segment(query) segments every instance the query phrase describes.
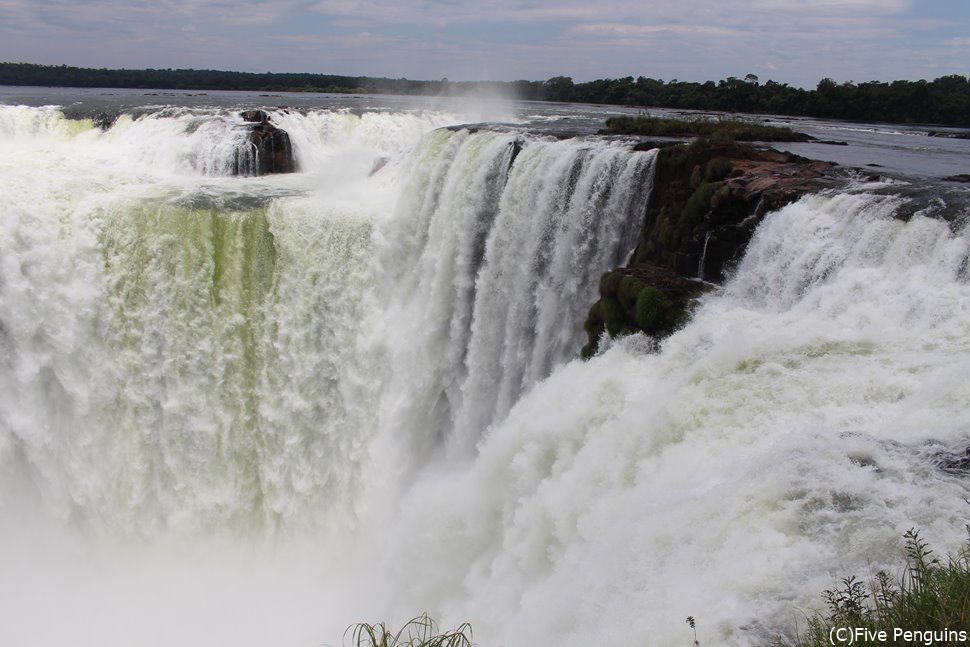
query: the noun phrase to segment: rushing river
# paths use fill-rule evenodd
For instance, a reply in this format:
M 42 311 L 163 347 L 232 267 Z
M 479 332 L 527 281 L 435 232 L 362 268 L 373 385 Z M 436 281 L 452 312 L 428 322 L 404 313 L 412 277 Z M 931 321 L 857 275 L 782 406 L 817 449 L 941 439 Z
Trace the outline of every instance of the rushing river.
M 728 283 L 703 299 L 691 322 L 659 346 L 637 335 L 617 342 L 588 362 L 579 361 L 584 319 L 602 272 L 625 262 L 636 240 L 651 187 L 655 151 L 634 152 L 628 141 L 591 135 L 613 109 L 587 106 L 398 98 L 2 88 L 0 92 L 0 491 L 0 645 L 131 647 L 336 645 L 351 622 L 387 620 L 393 626 L 425 610 L 448 626 L 471 621 L 481 645 L 685 644 L 693 639 L 683 618 L 695 616 L 701 644 L 757 645 L 794 626 L 842 576 L 898 568 L 903 532 L 915 526 L 940 553 L 960 547 L 969 511 L 967 472 L 952 468 L 970 444 L 970 250 L 965 189 L 935 178 L 961 172 L 970 142 L 929 137 L 920 129 L 811 122 L 804 127 L 853 140 L 826 156 L 862 165 L 868 154 L 892 176 L 860 175 L 842 191 L 809 196 L 766 217 Z M 299 174 L 230 178 L 234 148 L 244 132 L 238 109 L 262 106 L 291 137 Z M 442 128 L 483 121 L 489 128 Z

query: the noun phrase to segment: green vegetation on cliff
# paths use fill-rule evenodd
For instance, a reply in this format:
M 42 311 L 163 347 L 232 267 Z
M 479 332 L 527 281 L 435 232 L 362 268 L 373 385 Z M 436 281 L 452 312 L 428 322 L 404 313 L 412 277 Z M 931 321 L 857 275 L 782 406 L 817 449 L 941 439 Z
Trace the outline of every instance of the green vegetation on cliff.
M 611 337 L 616 337 L 641 332 L 657 338 L 668 335 L 686 322 L 693 303 L 708 288 L 704 284 L 675 276 L 672 272 L 651 265 L 641 265 L 607 272 L 601 278 L 599 286 L 600 298 L 590 309 L 583 327 L 589 340 L 580 353 L 583 358 L 592 357 L 597 351 L 600 339 L 604 332 Z
M 642 235 L 634 255 L 634 261 L 655 263 L 681 274 L 721 277 L 720 262 L 712 271 L 699 267 L 700 246 L 706 241 L 709 252 L 712 241 L 716 250 L 722 241 L 716 236 L 713 241 L 706 235 L 712 225 L 705 221 L 718 214 L 718 221 L 727 220 L 741 222 L 750 212 L 751 206 L 748 202 L 734 199 L 724 181 L 733 168 L 730 157 L 739 155 L 739 149 L 730 144 L 721 146 L 699 141 L 692 145 L 664 149 L 659 152 L 656 165 L 654 186 Z M 737 250 L 732 248 L 728 253 L 732 257 Z
M 820 190 L 840 181 L 830 174 L 833 165 L 770 149 L 735 143 L 729 135 L 715 131 L 712 140 L 699 137 L 690 143 L 667 146 L 658 151 L 654 167 L 654 181 L 639 239 L 629 265 L 604 274 L 599 285 L 599 300 L 591 306 L 584 326 L 588 340 L 581 353 L 584 358 L 596 354 L 602 335 L 614 337 L 641 332 L 658 339 L 671 334 L 686 321 L 696 300 L 715 283 L 721 282 L 730 266 L 740 259 L 761 217 L 809 192 Z
M 588 341 L 580 353 L 585 359 L 596 354 L 602 334 L 614 337 L 641 332 L 656 338 L 667 336 L 685 323 L 696 300 L 709 287 L 697 279 L 704 276 L 703 257 L 714 238 L 715 257 L 719 262 L 713 269 L 712 276 L 719 278 L 724 255 L 719 248 L 720 240 L 711 232 L 716 213 L 726 212 L 731 223 L 745 219 L 752 205 L 732 195 L 724 180 L 734 167 L 727 155 L 738 155 L 739 149 L 732 145 L 715 146 L 703 139 L 692 143 L 659 150 L 655 168 L 654 185 L 640 239 L 629 266 L 606 273 L 599 283 L 599 300 L 591 307 L 584 325 Z M 743 246 L 747 239 L 734 241 L 734 229 L 726 229 L 723 235 L 733 254 L 735 244 Z

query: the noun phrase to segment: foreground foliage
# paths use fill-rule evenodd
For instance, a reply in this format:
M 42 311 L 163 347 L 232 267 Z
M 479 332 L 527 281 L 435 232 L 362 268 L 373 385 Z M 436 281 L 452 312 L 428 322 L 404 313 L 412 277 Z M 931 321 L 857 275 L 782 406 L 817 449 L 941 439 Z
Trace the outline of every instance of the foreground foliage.
M 396 632 L 389 630 L 383 622 L 373 625 L 366 623 L 360 623 L 347 630 L 350 635 L 350 647 L 473 647 L 471 626 L 466 623 L 451 631 L 439 632 L 437 625 L 426 613 L 412 619 Z
M 867 632 L 865 642 L 873 644 L 924 645 L 949 645 L 964 644 L 970 634 L 970 541 L 956 557 L 950 557 L 944 562 L 937 558 L 914 529 L 906 533 L 906 568 L 897 580 L 882 571 L 867 585 L 850 576 L 842 580 L 842 588 L 822 593 L 829 610 L 809 618 L 807 630 L 797 637 L 794 642 L 779 641 L 778 645 L 789 647 L 819 647 L 832 644 L 833 635 L 836 642 L 849 642 L 834 633 L 841 628 Z
M 842 588 L 822 592 L 828 609 L 808 618 L 807 627 L 792 640 L 781 638 L 773 643 L 773 647 L 823 647 L 835 644 L 914 645 L 940 647 L 963 645 L 970 641 L 970 539 L 957 556 L 940 560 L 914 529 L 904 535 L 906 542 L 906 566 L 897 579 L 880 570 L 867 585 L 853 576 L 842 579 Z M 451 631 L 439 632 L 437 625 L 426 613 L 412 619 L 395 633 L 383 624 L 360 623 L 348 629 L 350 647 L 473 647 L 471 626 L 466 623 Z M 699 647 L 695 619 L 689 615 L 686 620 L 693 634 L 693 646 Z

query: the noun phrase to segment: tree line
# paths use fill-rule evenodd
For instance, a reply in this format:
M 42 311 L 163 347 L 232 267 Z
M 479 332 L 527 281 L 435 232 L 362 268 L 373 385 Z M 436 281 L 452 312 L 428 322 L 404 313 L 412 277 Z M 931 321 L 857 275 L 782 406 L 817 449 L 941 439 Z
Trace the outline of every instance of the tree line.
M 943 76 L 934 80 L 844 83 L 822 78 L 815 89 L 803 89 L 772 81 L 760 83 L 755 76 L 703 82 L 665 81 L 641 76 L 576 83 L 570 77 L 558 76 L 544 81 L 474 82 L 425 81 L 301 73 L 254 73 L 182 69 L 111 70 L 21 63 L 0 63 L 0 85 L 12 85 L 197 90 L 236 90 L 266 92 L 290 91 L 432 95 L 462 95 L 472 92 L 499 93 L 520 99 L 784 115 L 854 120 L 970 126 L 970 81 L 962 75 Z
M 970 126 L 970 84 L 967 77 L 956 75 L 945 76 L 933 80 L 851 83 L 837 83 L 828 78 L 822 79 L 815 89 L 807 90 L 772 81 L 761 84 L 752 74 L 744 79 L 730 78 L 717 83 L 710 81 L 703 83 L 659 80 L 645 77 L 597 80 L 585 83 L 573 83 L 569 77 L 556 77 L 545 82 L 544 99 L 549 100 L 733 112 L 761 113 L 850 120 Z

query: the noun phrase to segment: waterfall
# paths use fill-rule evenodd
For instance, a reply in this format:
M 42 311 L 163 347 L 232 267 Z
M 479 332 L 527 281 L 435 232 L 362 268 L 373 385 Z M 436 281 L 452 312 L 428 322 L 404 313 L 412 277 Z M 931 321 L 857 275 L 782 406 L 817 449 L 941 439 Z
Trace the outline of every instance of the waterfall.
M 167 109 L 135 119 L 123 115 L 104 133 L 87 121 L 73 122 L 52 109 L 1 108 L 0 118 L 14 154 L 1 165 L 4 218 L 0 225 L 3 364 L 0 415 L 0 477 L 13 480 L 0 494 L 0 506 L 12 506 L 32 493 L 51 517 L 98 532 L 127 535 L 320 532 L 344 534 L 354 526 L 368 436 L 373 433 L 375 412 L 367 408 L 374 378 L 366 373 L 370 360 L 358 347 L 373 274 L 369 264 L 375 225 L 393 196 L 394 162 L 378 177 L 367 177 L 374 159 L 397 156 L 440 116 L 334 114 L 312 117 L 274 112 L 301 143 L 307 174 L 275 178 L 227 178 L 211 171 L 232 163 L 236 115 Z M 344 168 L 330 170 L 325 161 L 348 147 L 355 152 Z M 47 173 L 35 173 L 30 164 L 54 164 Z
M 387 327 L 393 361 L 391 401 L 385 409 L 386 424 L 429 433 L 432 445 L 451 444 L 470 450 L 488 426 L 504 417 L 518 398 L 559 365 L 576 357 L 583 342 L 582 320 L 596 298 L 599 275 L 623 262 L 634 246 L 641 227 L 650 190 L 655 152 L 631 153 L 625 145 L 585 141 L 520 141 L 515 135 L 441 131 L 428 139 L 418 151 L 419 169 L 404 190 L 403 211 L 390 236 L 397 243 L 389 249 L 385 270 L 390 272 Z
M 595 299 L 598 275 L 619 263 L 634 245 L 649 193 L 653 153 L 632 153 L 626 146 L 588 141 L 557 142 L 503 133 L 438 130 L 426 135 L 410 155 L 401 144 L 368 136 L 373 116 L 276 114 L 292 132 L 309 167 L 324 167 L 325 153 L 352 147 L 362 162 L 328 178 L 329 170 L 287 178 L 210 178 L 217 162 L 166 165 L 160 163 L 161 138 L 178 156 L 222 132 L 231 150 L 237 128 L 233 115 L 164 110 L 136 120 L 122 117 L 104 134 L 90 125 L 66 132 L 55 115 L 27 145 L 88 156 L 82 175 L 56 187 L 26 185 L 24 195 L 12 195 L 4 227 L 3 327 L 7 351 L 0 465 L 28 471 L 30 487 L 55 517 L 95 529 L 133 535 L 325 532 L 341 537 L 355 528 L 369 487 L 362 476 L 371 464 L 375 436 L 409 438 L 394 460 L 419 467 L 433 451 L 470 451 L 488 425 L 502 419 L 520 395 L 579 352 L 585 308 Z M 133 154 L 131 175 L 115 171 L 116 188 L 86 186 L 107 147 L 133 152 L 135 139 L 157 150 Z M 401 199 L 392 218 L 380 213 L 393 182 L 401 182 Z M 373 177 L 368 166 L 377 157 L 397 155 L 396 162 Z M 211 145 L 211 159 L 231 164 L 234 154 Z M 308 192 L 297 181 L 331 183 Z M 408 125 L 411 117 L 391 115 L 383 121 Z
M 697 278 L 700 280 L 704 280 L 704 269 L 707 250 L 712 233 L 709 230 L 705 235 L 698 264 L 697 273 Z
M 475 637 L 490 644 L 579 646 L 619 640 L 659 646 L 692 640 L 683 618 L 696 617 L 702 644 L 763 645 L 821 605 L 820 592 L 838 586 L 838 578 L 854 574 L 863 580 L 881 568 L 895 574 L 902 562 L 902 534 L 914 526 L 941 552 L 957 549 L 965 539 L 966 473 L 946 468 L 945 458 L 963 456 L 970 439 L 968 350 L 970 231 L 918 213 L 907 221 L 895 217 L 904 202 L 893 197 L 845 193 L 805 198 L 765 218 L 733 278 L 719 294 L 707 296 L 690 323 L 653 353 L 634 336 L 585 363 L 571 362 L 534 388 L 485 439 L 473 464 L 427 475 L 406 498 L 399 532 L 385 542 L 385 570 L 398 574 L 412 607 L 437 609 L 448 619 L 479 618 Z
M 481 645 L 673 644 L 691 640 L 682 618 L 695 616 L 701 644 L 762 645 L 819 604 L 817 596 L 844 575 L 894 568 L 903 531 L 916 526 L 941 554 L 964 540 L 966 481 L 957 461 L 969 444 L 970 235 L 963 217 L 946 222 L 886 186 L 809 196 L 765 217 L 728 283 L 702 299 L 689 324 L 659 344 L 637 335 L 616 341 L 588 362 L 578 361 L 583 321 L 603 271 L 623 264 L 636 241 L 651 188 L 655 154 L 601 138 L 558 140 L 509 130 L 441 129 L 456 118 L 437 112 L 271 111 L 273 123 L 289 132 L 301 173 L 268 177 L 226 177 L 238 116 L 230 110 L 167 108 L 120 116 L 106 131 L 50 108 L 0 106 L 0 134 L 9 148 L 0 161 L 0 604 L 0 643 L 20 645 L 335 645 L 345 627 L 359 619 L 394 624 L 427 610 L 448 626 L 469 620 Z

